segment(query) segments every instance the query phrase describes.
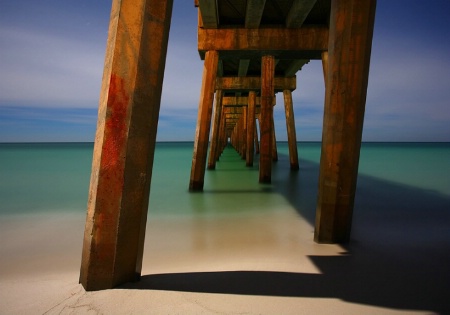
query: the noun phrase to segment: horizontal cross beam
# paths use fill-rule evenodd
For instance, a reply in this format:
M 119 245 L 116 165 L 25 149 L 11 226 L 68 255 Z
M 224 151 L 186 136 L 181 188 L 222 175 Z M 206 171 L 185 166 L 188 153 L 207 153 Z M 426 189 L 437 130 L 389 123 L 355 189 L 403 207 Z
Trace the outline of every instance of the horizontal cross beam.
M 291 53 L 298 53 L 306 51 L 315 52 L 312 59 L 320 59 L 321 52 L 328 50 L 328 28 L 321 26 L 309 26 L 296 29 L 278 28 L 267 28 L 249 29 L 241 28 L 219 29 L 212 29 L 198 28 L 198 50 L 203 60 L 204 52 L 211 50 L 216 50 L 220 53 L 224 51 L 237 51 L 241 54 L 246 51 L 264 52 L 266 54 L 270 54 L 277 56 L 278 52 L 285 51 Z
M 253 90 L 259 91 L 261 88 L 261 77 L 217 77 L 216 80 L 216 90 L 233 91 L 245 91 L 247 92 Z M 296 77 L 295 76 L 291 77 L 274 77 L 274 88 L 275 92 L 280 92 L 286 90 L 292 91 L 296 89 Z

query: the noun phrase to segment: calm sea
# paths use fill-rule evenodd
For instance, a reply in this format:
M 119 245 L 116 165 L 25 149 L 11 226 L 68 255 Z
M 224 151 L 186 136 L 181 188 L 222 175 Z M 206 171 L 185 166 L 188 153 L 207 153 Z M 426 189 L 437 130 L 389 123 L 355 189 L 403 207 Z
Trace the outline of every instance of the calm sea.
M 226 215 L 252 211 L 272 211 L 286 204 L 293 204 L 298 208 L 314 208 L 317 192 L 318 166 L 320 155 L 320 143 L 298 143 L 300 171 L 290 173 L 287 143 L 278 143 L 279 161 L 274 164 L 272 185 L 258 185 L 258 162 L 251 168 L 246 168 L 245 163 L 232 148 L 227 148 L 223 153 L 215 171 L 206 171 L 204 193 L 189 193 L 188 190 L 193 144 L 185 143 L 157 143 L 152 180 L 149 211 L 154 215 L 180 216 L 203 215 Z M 49 212 L 85 212 L 88 193 L 93 147 L 92 143 L 46 143 L 26 144 L 0 144 L 0 214 L 4 215 Z M 450 143 L 364 143 L 361 150 L 358 185 L 357 200 L 388 187 L 395 187 L 395 194 L 414 194 L 417 199 L 420 194 L 433 195 L 446 201 L 450 200 Z

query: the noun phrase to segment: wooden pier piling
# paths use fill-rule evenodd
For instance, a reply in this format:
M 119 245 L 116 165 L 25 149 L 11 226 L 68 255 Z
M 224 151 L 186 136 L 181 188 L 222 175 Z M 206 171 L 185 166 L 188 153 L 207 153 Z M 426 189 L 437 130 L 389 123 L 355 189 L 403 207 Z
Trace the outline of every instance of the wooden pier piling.
M 271 181 L 273 138 L 273 108 L 274 82 L 274 57 L 270 55 L 266 55 L 261 58 L 261 109 L 260 120 L 261 118 L 260 127 L 260 155 L 259 178 L 259 183 L 270 183 Z
M 286 121 L 288 140 L 289 152 L 290 166 L 291 170 L 298 170 L 299 168 L 297 142 L 296 134 L 294 113 L 293 109 L 292 94 L 290 90 L 284 90 L 283 93 L 284 100 Z
M 80 274 L 80 282 L 87 291 L 113 288 L 122 283 L 139 279 L 141 271 L 144 241 L 150 185 L 163 79 L 172 6 L 172 1 L 138 0 L 114 0 L 112 6 L 103 78 L 100 99 L 87 213 Z
M 254 154 L 254 138 L 255 130 L 256 108 L 256 91 L 250 91 L 248 98 L 248 117 L 247 126 L 246 139 L 247 145 L 246 150 L 247 148 L 246 155 L 246 166 L 250 167 L 253 166 Z
M 219 156 L 219 139 L 220 127 L 222 111 L 222 106 L 223 92 L 222 90 L 218 90 L 215 95 L 215 101 L 214 116 L 212 130 L 210 145 L 210 151 L 208 159 L 208 169 L 215 169 L 216 163 Z
M 189 190 L 194 191 L 199 191 L 203 190 L 204 178 L 208 145 L 211 121 L 212 110 L 217 72 L 219 56 L 217 51 L 212 50 L 207 52 L 206 53 L 204 65 L 198 115 L 196 131 L 194 143 L 194 148 L 190 179 Z
M 340 0 L 332 1 L 330 23 L 330 29 L 328 55 L 328 66 L 324 67 L 326 74 L 326 87 L 322 145 L 320 168 L 318 200 L 316 213 L 315 240 L 320 243 L 344 243 L 350 241 L 350 235 L 359 159 L 370 59 L 376 0 L 361 1 Z

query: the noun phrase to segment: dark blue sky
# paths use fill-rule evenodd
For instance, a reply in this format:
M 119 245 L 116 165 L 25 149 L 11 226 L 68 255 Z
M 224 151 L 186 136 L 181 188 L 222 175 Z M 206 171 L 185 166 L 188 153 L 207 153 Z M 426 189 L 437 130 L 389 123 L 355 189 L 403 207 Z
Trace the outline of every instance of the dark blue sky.
M 0 142 L 31 141 L 94 141 L 98 98 L 100 90 L 111 0 L 39 0 L 6 0 L 0 3 Z M 368 141 L 450 141 L 450 59 L 450 0 L 378 0 L 363 140 Z M 196 48 L 196 33 L 197 13 L 192 0 L 175 0 L 170 37 L 158 133 L 158 141 L 177 140 L 192 141 L 194 137 L 202 67 Z M 324 91 L 321 62 L 312 60 L 297 75 L 297 90 L 293 92 L 296 118 L 298 140 L 321 140 Z M 282 98 L 278 96 L 275 111 L 278 140 L 286 140 L 286 134 Z

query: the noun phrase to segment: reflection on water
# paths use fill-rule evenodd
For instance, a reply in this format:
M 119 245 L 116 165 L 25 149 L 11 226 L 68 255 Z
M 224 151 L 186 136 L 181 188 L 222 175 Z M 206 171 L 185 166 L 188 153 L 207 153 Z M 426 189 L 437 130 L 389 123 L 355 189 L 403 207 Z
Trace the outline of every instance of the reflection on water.
M 312 273 L 320 272 L 308 258 L 308 255 L 337 255 L 345 250 L 338 245 L 320 246 L 312 242 L 313 236 L 313 225 L 302 213 L 310 213 L 311 209 L 300 210 L 315 204 L 310 200 L 315 200 L 317 188 L 317 169 L 306 169 L 291 174 L 287 157 L 280 153 L 278 164 L 273 165 L 273 185 L 262 185 L 258 183 L 258 164 L 248 168 L 235 150 L 230 147 L 225 150 L 216 166 L 216 170 L 206 171 L 204 192 L 189 193 L 186 186 L 175 192 L 170 200 L 170 205 L 180 208 L 164 212 L 153 209 L 151 201 L 148 222 L 146 252 L 147 265 L 152 267 L 152 273 L 158 270 L 164 271 L 197 270 L 271 269 L 297 271 Z M 300 192 L 298 187 L 307 183 L 310 188 Z M 291 175 L 293 184 L 286 181 Z M 300 199 L 308 202 L 295 202 Z M 152 186 L 152 195 L 155 191 Z

